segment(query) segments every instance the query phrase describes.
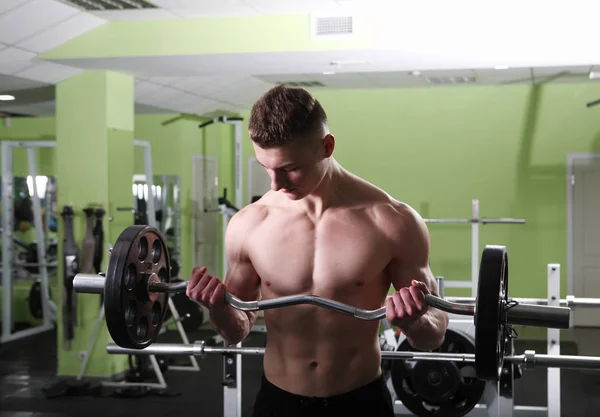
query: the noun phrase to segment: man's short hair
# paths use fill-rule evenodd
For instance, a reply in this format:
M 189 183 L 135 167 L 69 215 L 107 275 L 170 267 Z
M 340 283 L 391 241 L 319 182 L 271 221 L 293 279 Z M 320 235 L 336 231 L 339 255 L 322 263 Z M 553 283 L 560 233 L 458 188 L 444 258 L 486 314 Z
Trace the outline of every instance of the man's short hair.
M 322 132 L 327 123 L 327 115 L 319 102 L 304 88 L 287 86 L 282 84 L 272 88 L 256 101 L 251 110 L 249 125 L 249 132 L 251 140 L 263 149 L 284 146 L 298 139 L 311 140 L 315 134 Z

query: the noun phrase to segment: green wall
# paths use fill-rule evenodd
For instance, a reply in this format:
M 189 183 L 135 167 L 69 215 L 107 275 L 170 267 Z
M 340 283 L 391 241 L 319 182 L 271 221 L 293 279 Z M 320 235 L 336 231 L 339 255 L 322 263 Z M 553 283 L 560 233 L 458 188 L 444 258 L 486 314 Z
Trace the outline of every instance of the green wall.
M 538 86 L 443 87 L 426 89 L 413 89 L 312 91 L 325 107 L 337 142 L 335 157 L 345 167 L 384 189 L 397 199 L 410 204 L 425 217 L 469 217 L 472 199 L 480 199 L 481 216 L 526 218 L 526 225 L 489 225 L 480 227 L 480 251 L 486 243 L 508 246 L 510 265 L 510 295 L 522 297 L 546 297 L 546 265 L 551 262 L 563 265 L 562 279 L 563 297 L 566 293 L 566 163 L 567 152 L 600 152 L 600 126 L 597 109 L 585 108 L 585 103 L 600 97 L 600 85 L 587 83 Z M 197 121 L 181 120 L 165 126 L 161 123 L 175 116 L 171 114 L 137 115 L 135 119 L 135 138 L 150 141 L 153 149 L 153 167 L 156 175 L 181 175 L 182 278 L 189 276 L 192 256 L 191 155 L 213 155 L 219 157 L 220 177 L 220 194 L 227 185 L 229 199 L 234 202 L 233 141 L 233 126 L 215 123 L 199 131 Z M 462 280 L 470 278 L 470 227 L 466 225 L 430 224 L 432 243 L 431 265 L 434 273 L 450 280 Z M 53 117 L 13 119 L 10 130 L 0 125 L 0 138 L 26 140 L 52 137 L 55 133 Z M 253 152 L 246 130 L 249 112 L 244 112 L 244 165 Z M 136 149 L 133 163 L 135 173 L 143 173 L 141 153 Z M 49 161 L 41 173 L 51 174 L 53 157 L 50 153 L 44 160 Z M 461 290 L 447 290 L 448 295 L 467 294 Z
M 508 246 L 510 269 L 510 295 L 521 297 L 547 297 L 547 263 L 562 264 L 562 294 L 566 294 L 566 161 L 568 152 L 598 152 L 600 148 L 600 109 L 586 108 L 585 103 L 600 97 L 600 84 L 581 84 L 556 84 L 544 86 L 492 86 L 340 91 L 312 91 L 328 113 L 331 131 L 336 137 L 335 158 L 349 170 L 384 189 L 395 198 L 411 205 L 425 217 L 471 217 L 471 199 L 479 199 L 481 216 L 526 218 L 526 225 L 486 225 L 480 227 L 480 251 L 488 243 Z M 471 236 L 469 224 L 429 224 L 432 243 L 431 263 L 434 273 L 450 280 L 470 280 Z M 254 154 L 246 132 L 244 147 L 246 157 Z M 468 290 L 447 290 L 447 295 L 468 295 Z
M 0 141 L 5 140 L 16 140 L 20 141 L 31 140 L 55 140 L 55 117 L 44 117 L 34 118 L 24 117 L 22 118 L 10 118 L 10 127 L 7 127 L 5 123 L 0 122 Z M 36 159 L 38 163 L 38 175 L 50 175 L 53 169 L 55 153 L 54 149 L 38 149 L 36 152 Z M 26 150 L 22 148 L 14 150 L 14 176 L 26 176 L 28 173 L 28 166 Z

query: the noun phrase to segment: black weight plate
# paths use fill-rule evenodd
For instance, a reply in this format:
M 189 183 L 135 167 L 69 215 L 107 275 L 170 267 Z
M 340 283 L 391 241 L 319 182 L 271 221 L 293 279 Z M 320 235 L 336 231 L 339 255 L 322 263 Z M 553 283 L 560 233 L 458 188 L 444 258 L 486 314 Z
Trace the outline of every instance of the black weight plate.
M 506 328 L 503 318 L 508 296 L 508 259 L 506 247 L 489 245 L 484 248 L 481 259 L 477 298 L 474 319 L 476 331 L 475 343 L 476 349 L 475 356 L 477 377 L 483 380 L 499 381 L 502 370 L 505 347 Z
M 128 377 L 130 381 L 142 382 L 142 381 L 150 379 L 156 379 L 157 375 L 153 367 L 149 356 L 145 355 L 132 355 L 128 355 L 129 373 Z M 167 372 L 169 365 L 167 357 L 162 355 L 156 355 L 155 358 L 158 364 L 160 372 L 164 375 Z
M 43 318 L 42 300 L 41 285 L 40 281 L 36 280 L 32 285 L 30 289 L 29 295 L 27 300 L 30 312 L 33 317 L 39 319 Z M 51 293 L 50 287 L 48 290 L 51 296 Z
M 392 383 L 397 397 L 408 410 L 417 416 L 457 417 L 466 415 L 480 402 L 485 388 L 485 382 L 477 379 L 473 363 L 463 362 L 412 360 L 393 360 L 391 373 Z M 447 329 L 442 346 L 433 352 L 460 354 L 467 353 L 475 353 L 475 343 L 471 336 L 462 332 L 451 329 Z M 398 346 L 397 351 L 420 351 L 415 349 L 405 339 Z
M 180 267 L 178 262 L 176 259 L 170 258 L 171 264 L 171 277 L 173 277 L 174 278 L 179 276 Z
M 161 328 L 168 305 L 168 293 L 147 293 L 147 282 L 149 278 L 166 282 L 170 282 L 170 266 L 166 244 L 160 232 L 154 227 L 142 225 L 127 227 L 120 235 L 114 245 L 109 259 L 104 292 L 106 322 L 110 334 L 116 344 L 125 348 L 142 349 L 154 342 Z
M 197 331 L 203 323 L 203 310 L 196 302 L 191 300 L 186 294 L 185 292 L 179 292 L 171 295 L 175 307 L 179 316 L 179 319 L 182 324 L 183 328 L 186 332 L 190 332 Z M 166 322 L 172 318 L 171 310 L 167 309 L 165 320 Z M 183 282 L 183 280 L 178 278 L 172 278 L 171 282 L 174 283 Z
M 173 301 L 182 321 L 182 326 L 186 332 L 190 332 L 197 331 L 203 323 L 203 310 L 197 303 L 193 301 L 184 293 L 178 293 L 173 295 Z

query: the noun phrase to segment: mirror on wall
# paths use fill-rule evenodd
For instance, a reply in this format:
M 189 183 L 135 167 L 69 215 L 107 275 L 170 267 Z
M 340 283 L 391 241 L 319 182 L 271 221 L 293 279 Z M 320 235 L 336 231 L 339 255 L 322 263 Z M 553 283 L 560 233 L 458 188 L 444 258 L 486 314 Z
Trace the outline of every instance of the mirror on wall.
M 219 186 L 219 162 L 217 156 L 195 155 L 192 158 L 192 198 L 193 216 L 192 223 L 193 245 L 193 265 L 205 265 L 209 271 L 219 271 L 219 255 L 221 251 L 220 238 L 222 231 L 220 227 L 220 214 L 218 210 Z
M 149 199 L 152 198 L 155 213 L 156 227 L 160 230 L 167 242 L 171 256 L 179 260 L 180 248 L 180 184 L 179 176 L 173 175 L 154 175 L 152 179 L 152 185 L 149 187 L 144 174 L 134 175 L 132 184 L 133 204 L 133 223 L 137 225 L 149 224 L 148 208 Z
M 14 252 L 12 275 L 17 280 L 24 280 L 39 273 L 39 266 L 41 262 L 38 259 L 36 234 L 34 218 L 33 200 L 34 184 L 39 197 L 42 219 L 42 229 L 41 234 L 44 238 L 46 261 L 49 273 L 54 273 L 57 263 L 57 230 L 56 187 L 57 179 L 52 176 L 37 175 L 34 181 L 32 176 L 13 177 L 13 217 L 11 222 L 13 231 L 13 248 Z M 0 201 L 2 196 L 2 190 L 0 186 Z M 0 203 L 0 213 L 3 208 Z

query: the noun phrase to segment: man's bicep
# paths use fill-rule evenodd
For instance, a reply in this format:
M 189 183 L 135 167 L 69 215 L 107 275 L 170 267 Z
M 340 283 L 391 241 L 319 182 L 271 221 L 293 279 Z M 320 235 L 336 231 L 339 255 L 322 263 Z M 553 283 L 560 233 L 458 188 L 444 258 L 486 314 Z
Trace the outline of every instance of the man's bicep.
M 425 283 L 433 295 L 439 295 L 439 291 L 436 280 L 428 264 L 424 266 L 412 263 L 410 261 L 404 264 L 402 260 L 398 259 L 393 261 L 389 268 L 392 284 L 396 290 L 405 287 L 409 287 L 413 279 Z
M 249 301 L 259 299 L 260 289 L 259 279 L 257 274 L 249 259 L 246 260 L 236 259 L 232 262 L 230 261 L 226 275 L 223 282 L 227 291 L 228 292 L 243 300 Z
M 403 221 L 404 229 L 400 239 L 396 242 L 394 258 L 391 263 L 390 267 L 392 283 L 397 290 L 411 285 L 412 280 L 420 281 L 426 284 L 432 294 L 438 295 L 439 293 L 437 282 L 430 268 L 430 241 L 429 232 L 425 223 L 421 217 L 414 210 L 410 210 L 402 215 Z

